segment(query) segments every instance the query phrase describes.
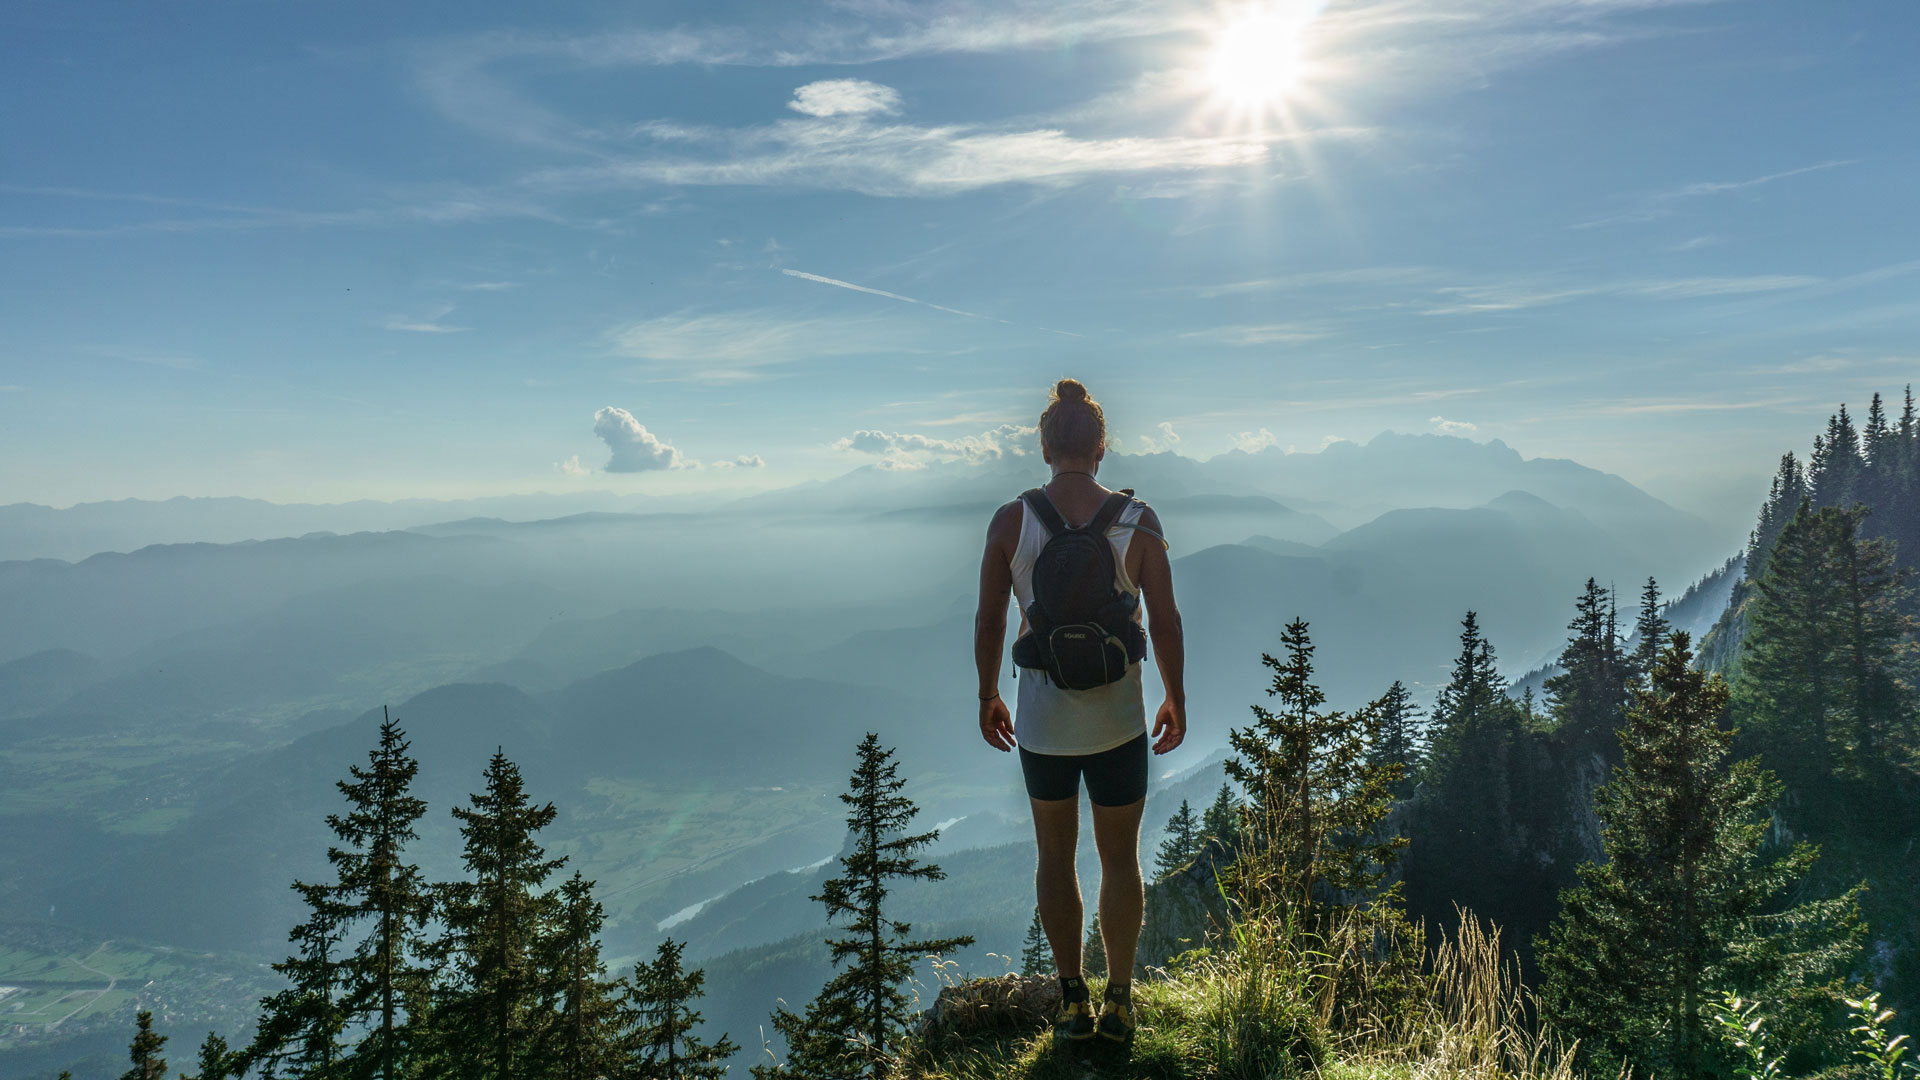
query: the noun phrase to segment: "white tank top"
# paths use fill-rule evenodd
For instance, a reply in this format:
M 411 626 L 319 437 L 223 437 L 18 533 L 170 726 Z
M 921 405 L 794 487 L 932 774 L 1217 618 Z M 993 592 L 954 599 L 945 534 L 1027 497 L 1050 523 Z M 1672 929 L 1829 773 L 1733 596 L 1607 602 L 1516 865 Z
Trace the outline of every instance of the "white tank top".
M 1014 668 L 1018 687 L 1014 734 L 1019 747 L 1036 754 L 1081 755 L 1097 753 L 1126 744 L 1147 731 L 1142 684 L 1142 663 L 1132 662 L 1121 680 L 1088 690 L 1066 690 L 1056 686 L 1039 671 Z M 1050 536 L 1023 498 L 1021 534 L 1010 565 L 1015 596 L 1023 616 L 1033 602 L 1032 575 L 1035 562 Z M 1128 577 L 1127 554 L 1145 504 L 1136 499 L 1129 503 L 1106 533 L 1114 552 L 1117 587 L 1138 598 L 1140 587 Z M 1137 604 L 1132 615 L 1137 623 L 1142 617 Z

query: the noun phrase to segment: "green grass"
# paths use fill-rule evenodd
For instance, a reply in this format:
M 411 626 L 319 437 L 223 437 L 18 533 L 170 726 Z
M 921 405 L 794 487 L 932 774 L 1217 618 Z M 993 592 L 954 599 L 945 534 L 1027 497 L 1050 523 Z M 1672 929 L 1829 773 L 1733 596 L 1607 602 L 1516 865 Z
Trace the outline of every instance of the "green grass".
M 1281 1080 L 1309 1076 L 1331 1080 L 1575 1080 L 1569 1053 L 1551 1037 L 1527 1026 L 1529 1002 L 1495 936 L 1468 919 L 1460 936 L 1442 942 L 1416 996 L 1368 1015 L 1369 992 L 1347 989 L 1368 985 L 1344 960 L 1345 950 L 1310 944 L 1269 928 L 1253 932 L 1238 926 L 1230 949 L 1193 954 L 1134 986 L 1138 1026 L 1131 1049 L 1096 1040 L 1090 1044 L 1057 1044 L 1050 1032 L 995 1030 L 934 1037 L 905 1047 L 895 1074 L 902 1080 Z M 1343 992 L 1359 995 L 1344 1002 L 1334 999 Z

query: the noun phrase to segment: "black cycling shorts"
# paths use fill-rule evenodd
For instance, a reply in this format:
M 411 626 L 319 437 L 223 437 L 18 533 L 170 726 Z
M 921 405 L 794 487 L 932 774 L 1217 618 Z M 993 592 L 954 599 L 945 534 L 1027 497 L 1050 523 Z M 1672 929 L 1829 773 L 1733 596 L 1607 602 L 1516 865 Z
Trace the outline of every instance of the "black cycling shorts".
M 1102 752 L 1084 755 L 1058 755 L 1034 753 L 1022 747 L 1019 754 L 1028 794 L 1034 800 L 1051 801 L 1077 798 L 1082 776 L 1092 805 L 1109 807 L 1126 806 L 1141 800 L 1147 792 L 1149 765 L 1149 741 L 1146 733 L 1124 744 Z

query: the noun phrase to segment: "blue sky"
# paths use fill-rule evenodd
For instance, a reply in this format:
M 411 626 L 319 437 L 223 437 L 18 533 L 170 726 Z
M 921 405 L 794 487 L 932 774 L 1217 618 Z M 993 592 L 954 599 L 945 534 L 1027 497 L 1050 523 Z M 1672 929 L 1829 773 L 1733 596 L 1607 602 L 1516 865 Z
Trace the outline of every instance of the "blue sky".
M 1130 2 L 486 4 L 217 3 L 71 4 L 23 0 L 0 16 L 0 502 L 238 494 L 297 501 L 604 488 L 659 493 L 786 484 L 881 460 L 900 466 L 990 453 L 1023 436 L 1054 377 L 1077 374 L 1104 400 L 1123 451 L 1169 446 L 1196 457 L 1267 442 L 1304 452 L 1383 431 L 1453 431 L 1606 468 L 1708 515 L 1748 514 L 1778 453 L 1803 448 L 1832 405 L 1899 387 L 1920 364 L 1919 11 L 1912 4 L 1623 0 L 1355 0 L 1317 5 Z

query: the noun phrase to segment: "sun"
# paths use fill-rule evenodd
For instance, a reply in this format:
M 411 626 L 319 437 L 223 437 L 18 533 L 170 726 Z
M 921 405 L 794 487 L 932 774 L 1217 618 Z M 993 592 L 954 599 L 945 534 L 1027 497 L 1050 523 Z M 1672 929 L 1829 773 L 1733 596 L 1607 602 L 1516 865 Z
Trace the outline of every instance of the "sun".
M 1205 69 L 1205 78 L 1215 97 L 1243 108 L 1273 106 L 1282 103 L 1300 82 L 1302 67 L 1302 39 L 1307 21 L 1268 11 L 1249 13 L 1220 27 Z

